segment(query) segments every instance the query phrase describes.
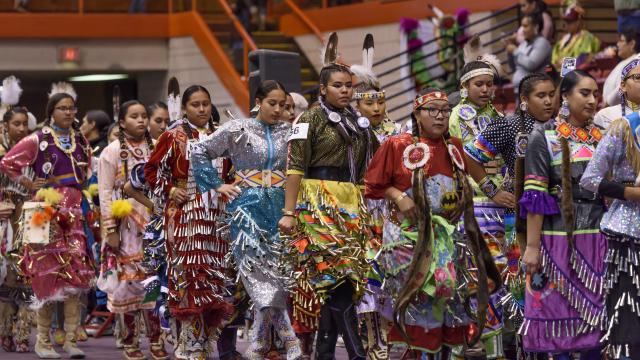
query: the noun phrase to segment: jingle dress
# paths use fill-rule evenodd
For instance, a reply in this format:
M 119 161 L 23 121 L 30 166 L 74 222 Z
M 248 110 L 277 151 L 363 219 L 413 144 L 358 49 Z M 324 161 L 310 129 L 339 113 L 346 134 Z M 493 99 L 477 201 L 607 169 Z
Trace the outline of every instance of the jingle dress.
M 43 178 L 49 181 L 48 187 L 53 188 L 62 195 L 62 199 L 54 208 L 56 212 L 51 220 L 50 235 L 47 244 L 23 243 L 23 249 L 21 267 L 31 286 L 35 297 L 32 307 L 39 308 L 48 302 L 64 300 L 69 296 L 89 291 L 95 278 L 92 256 L 88 250 L 81 204 L 83 196 L 82 187 L 90 172 L 91 152 L 84 137 L 71 129 L 67 140 L 53 134 L 51 127 L 45 126 L 43 129 L 24 138 L 7 153 L 0 162 L 0 170 L 8 176 L 12 181 L 19 182 L 24 175 L 23 168 L 31 166 L 36 178 Z
M 221 214 L 222 200 L 215 192 L 202 193 L 197 188 L 189 157 L 191 149 L 202 135 L 206 135 L 208 130 L 196 128 L 184 118 L 161 135 L 144 169 L 144 176 L 156 196 L 164 201 L 164 229 L 167 261 L 168 292 L 167 305 L 171 315 L 182 323 L 182 333 L 178 342 L 186 352 L 206 352 L 210 337 L 214 335 L 216 329 L 221 327 L 233 311 L 232 306 L 223 299 L 225 292 L 225 274 L 224 257 L 228 250 L 228 245 L 215 234 L 216 220 Z M 186 189 L 188 200 L 183 204 L 178 204 L 168 197 L 173 187 Z M 218 166 L 222 166 L 220 159 Z
M 256 313 L 251 338 L 251 351 L 259 353 L 270 346 L 270 328 L 272 324 L 284 342 L 288 353 L 287 358 L 294 358 L 301 351 L 292 344 L 298 343 L 287 313 L 287 290 L 293 287 L 291 272 L 284 261 L 285 245 L 279 234 L 278 225 L 284 205 L 284 191 L 287 148 L 287 142 L 291 127 L 289 122 L 281 122 L 271 125 L 254 118 L 228 121 L 212 135 L 203 139 L 193 150 L 191 156 L 196 182 L 200 191 L 204 192 L 215 189 L 224 184 L 216 167 L 212 165 L 212 160 L 221 157 L 230 159 L 235 169 L 235 185 L 242 189 L 242 193 L 227 204 L 225 209 L 228 214 L 225 221 L 229 231 L 230 253 L 240 278 L 255 307 Z M 263 310 L 270 312 L 267 319 Z
M 144 287 L 140 282 L 146 278 L 145 273 L 140 265 L 143 255 L 142 233 L 149 220 L 149 214 L 145 206 L 134 200 L 124 198 L 122 189 L 135 165 L 145 162 L 151 152 L 145 140 L 137 145 L 127 139 L 126 150 L 123 150 L 119 139 L 110 143 L 100 156 L 99 179 L 101 214 L 103 231 L 112 228 L 116 228 L 120 238 L 120 249 L 115 252 L 108 247 L 106 241 L 102 245 L 101 252 L 106 257 L 114 255 L 118 264 L 118 269 L 107 269 L 118 273 L 118 283 L 114 288 L 106 291 L 108 295 L 108 308 L 114 313 L 123 313 L 146 309 L 153 309 L 155 304 L 151 302 L 143 302 L 145 295 Z M 117 200 L 126 200 L 132 205 L 132 211 L 123 219 L 116 219 L 112 213 L 112 203 Z M 127 173 L 125 174 L 124 160 L 127 161 Z M 103 270 L 101 276 L 105 275 Z M 106 239 L 107 235 L 102 236 Z
M 525 190 L 520 202 L 520 216 L 525 218 L 528 213 L 544 215 L 541 236 L 541 272 L 527 279 L 525 294 L 525 319 L 519 331 L 523 338 L 523 349 L 533 352 L 566 352 L 595 349 L 599 347 L 606 321 L 604 302 L 604 281 L 606 242 L 599 229 L 604 210 L 604 200 L 597 194 L 579 187 L 579 181 L 593 155 L 601 135 L 595 126 L 589 125 L 583 128 L 577 128 L 558 118 L 534 129 L 529 138 L 525 161 Z M 564 211 L 560 211 L 559 191 L 562 183 L 562 138 L 566 138 L 570 149 L 570 178 L 573 200 L 574 224 L 573 239 L 569 240 L 566 228 Z
M 11 180 L 6 174 L 0 172 L 0 201 L 14 207 L 14 213 L 10 218 L 0 219 L 0 341 L 5 347 L 6 338 L 14 340 L 16 344 L 28 344 L 31 327 L 28 307 L 32 292 L 19 268 L 18 261 L 20 257 L 20 239 L 18 238 L 19 222 L 22 204 L 29 194 L 28 190 L 20 184 Z M 0 157 L 5 155 L 10 148 L 9 142 L 5 141 L 0 147 Z M 21 170 L 25 176 L 32 180 L 33 174 L 31 167 L 26 167 Z
M 587 167 L 580 183 L 586 189 L 613 198 L 608 210 L 603 216 L 600 227 L 606 238 L 608 246 L 606 258 L 606 274 L 603 280 L 606 293 L 607 331 L 603 339 L 607 344 L 607 352 L 610 357 L 617 359 L 622 357 L 631 358 L 640 352 L 640 340 L 636 332 L 640 327 L 640 288 L 638 256 L 640 249 L 640 203 L 624 199 L 624 188 L 628 186 L 637 186 L 637 178 L 640 168 L 640 144 L 637 131 L 640 124 L 639 114 L 635 112 L 615 121 L 599 144 L 591 161 Z
M 406 323 L 407 333 L 413 340 L 408 347 L 431 353 L 439 352 L 443 345 L 451 346 L 462 344 L 469 319 L 465 314 L 458 291 L 459 262 L 456 242 L 463 242 L 463 235 L 457 228 L 458 218 L 448 219 L 460 204 L 462 186 L 454 179 L 454 166 L 463 166 L 462 147 L 459 139 L 453 137 L 449 145 L 442 139 L 435 140 L 422 138 L 414 139 L 411 134 L 402 134 L 388 138 L 376 152 L 368 168 L 365 179 L 367 199 L 384 199 L 385 191 L 392 186 L 407 193 L 412 199 L 412 171 L 406 165 L 404 153 L 416 143 L 427 147 L 430 155 L 424 165 L 425 177 L 425 194 L 431 206 L 432 232 L 431 250 L 433 258 L 429 268 L 422 270 L 427 274 L 420 291 L 407 310 Z M 389 202 L 389 211 L 385 212 L 381 253 L 377 260 L 384 275 L 384 293 L 395 301 L 399 300 L 397 296 L 408 281 L 407 272 L 413 256 L 414 245 L 418 237 L 418 230 L 406 219 L 402 219 L 397 207 Z M 388 335 L 388 341 L 392 343 L 407 343 L 394 326 Z M 393 316 L 389 307 L 383 310 L 382 315 L 391 320 Z M 454 164 L 449 151 L 453 151 L 459 165 Z
M 358 133 L 350 146 L 345 143 L 338 132 L 321 107 L 317 106 L 304 113 L 293 128 L 289 143 L 287 174 L 303 175 L 296 207 L 298 220 L 302 225 L 300 237 L 293 242 L 293 255 L 298 266 L 304 273 L 299 279 L 299 290 L 311 292 L 312 298 L 305 298 L 309 295 L 298 290 L 294 298 L 294 318 L 305 326 L 313 327 L 317 319 L 317 306 L 322 298 L 326 298 L 327 294 L 345 281 L 351 281 L 359 299 L 364 291 L 363 283 L 367 265 L 363 250 L 369 229 L 363 196 L 358 186 L 362 182 L 367 164 L 368 140 L 370 133 Z M 353 154 L 353 158 L 349 160 L 349 154 Z
M 474 190 L 474 213 L 490 252 L 499 271 L 503 272 L 507 266 L 508 261 L 506 252 L 508 235 L 511 231 L 514 223 L 514 215 L 507 212 L 506 209 L 495 203 L 489 198 L 485 194 L 482 184 L 477 184 L 469 175 L 468 179 Z M 473 144 L 478 135 L 487 129 L 492 122 L 502 120 L 505 116 L 497 111 L 491 103 L 479 108 L 467 99 L 463 99 L 458 105 L 453 108 L 449 123 L 450 136 L 462 139 L 463 146 Z M 490 296 L 490 303 L 487 312 L 487 319 L 483 332 L 482 339 L 485 345 L 485 350 L 488 358 L 497 358 L 502 356 L 503 352 L 502 335 L 502 315 L 498 304 L 505 291 L 501 290 Z M 506 169 L 502 157 L 498 156 L 486 162 L 483 161 L 487 175 L 487 180 L 492 181 L 500 188 L 509 189 L 511 185 L 510 177 L 504 177 Z M 474 279 L 476 274 L 471 274 Z M 475 267 L 471 263 L 469 267 Z

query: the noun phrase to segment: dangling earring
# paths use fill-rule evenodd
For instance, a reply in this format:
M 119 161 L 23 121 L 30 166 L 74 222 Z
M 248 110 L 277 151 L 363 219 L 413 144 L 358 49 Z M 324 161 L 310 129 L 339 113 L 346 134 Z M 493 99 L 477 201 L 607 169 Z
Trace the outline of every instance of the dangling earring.
M 525 102 L 521 102 L 523 103 L 520 103 L 519 107 L 522 112 L 527 112 L 528 108 L 528 104 Z
M 490 96 L 490 102 L 492 102 L 495 98 L 495 91 L 491 91 Z
M 567 100 L 563 100 L 561 107 L 559 111 L 559 115 L 561 118 L 566 119 L 568 118 L 570 114 L 569 105 Z
M 462 88 L 460 91 L 460 96 L 462 100 L 466 99 L 468 96 L 468 90 L 466 88 Z

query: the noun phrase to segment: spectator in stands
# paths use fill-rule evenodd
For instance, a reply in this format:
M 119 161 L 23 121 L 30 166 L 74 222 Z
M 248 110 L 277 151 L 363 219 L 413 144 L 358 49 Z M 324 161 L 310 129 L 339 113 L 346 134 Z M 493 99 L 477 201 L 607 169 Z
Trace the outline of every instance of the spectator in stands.
M 548 40 L 549 43 L 553 43 L 555 39 L 555 28 L 553 19 L 546 3 L 542 0 L 519 0 L 520 11 L 523 16 L 532 15 L 539 17 L 541 19 L 538 30 L 541 35 Z M 516 35 L 516 43 L 519 44 L 525 41 L 524 29 L 521 25 Z
M 619 34 L 619 38 L 617 44 L 617 57 L 621 60 L 609 74 L 604 84 L 603 91 L 603 100 L 607 106 L 611 106 L 620 104 L 619 88 L 621 81 L 621 71 L 635 56 L 640 50 L 640 30 L 633 27 L 626 27 Z
M 144 13 L 145 11 L 145 0 L 131 0 L 130 6 L 129 9 L 129 13 Z
M 583 19 L 585 12 L 583 8 L 574 4 L 565 11 L 563 18 L 565 22 L 565 29 L 567 32 L 555 45 L 552 52 L 552 65 L 559 71 L 561 67 L 564 57 L 573 57 L 578 58 L 578 64 L 589 62 L 592 56 L 600 50 L 600 40 L 591 33 L 583 28 Z
M 624 29 L 628 27 L 636 29 L 640 29 L 640 0 L 614 0 L 614 7 L 617 14 L 618 24 L 618 32 L 621 33 Z
M 520 27 L 525 40 L 518 45 L 511 43 L 505 47 L 509 55 L 509 61 L 511 66 L 515 71 L 512 78 L 512 82 L 516 93 L 516 99 L 518 99 L 517 91 L 520 82 L 526 75 L 536 72 L 540 73 L 544 71 L 545 67 L 549 64 L 551 55 L 551 46 L 548 40 L 544 36 L 539 33 L 540 24 L 542 23 L 542 18 L 534 14 L 529 14 L 522 18 Z
M 27 12 L 27 10 L 26 5 L 27 7 L 28 0 L 14 0 L 14 10 L 18 11 L 19 12 Z

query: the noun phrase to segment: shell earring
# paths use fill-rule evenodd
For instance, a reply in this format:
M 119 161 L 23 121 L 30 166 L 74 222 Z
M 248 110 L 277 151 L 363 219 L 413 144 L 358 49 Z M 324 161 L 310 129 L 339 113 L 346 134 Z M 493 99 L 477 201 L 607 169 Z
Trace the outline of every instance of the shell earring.
M 569 105 L 567 100 L 563 100 L 561 107 L 558 114 L 561 118 L 566 119 L 568 118 L 570 114 Z
M 528 104 L 525 102 L 521 102 L 523 103 L 520 103 L 519 107 L 522 112 L 527 112 L 528 108 Z
M 468 96 L 468 90 L 466 88 L 462 88 L 460 91 L 460 95 L 461 99 L 466 99 Z

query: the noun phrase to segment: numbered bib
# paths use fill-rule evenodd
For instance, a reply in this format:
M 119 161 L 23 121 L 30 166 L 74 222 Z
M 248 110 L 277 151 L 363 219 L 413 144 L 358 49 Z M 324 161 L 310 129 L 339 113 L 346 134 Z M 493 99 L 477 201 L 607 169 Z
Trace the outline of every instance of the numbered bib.
M 297 139 L 307 139 L 308 135 L 309 125 L 309 123 L 300 123 L 292 126 L 291 132 L 289 137 L 289 141 Z

